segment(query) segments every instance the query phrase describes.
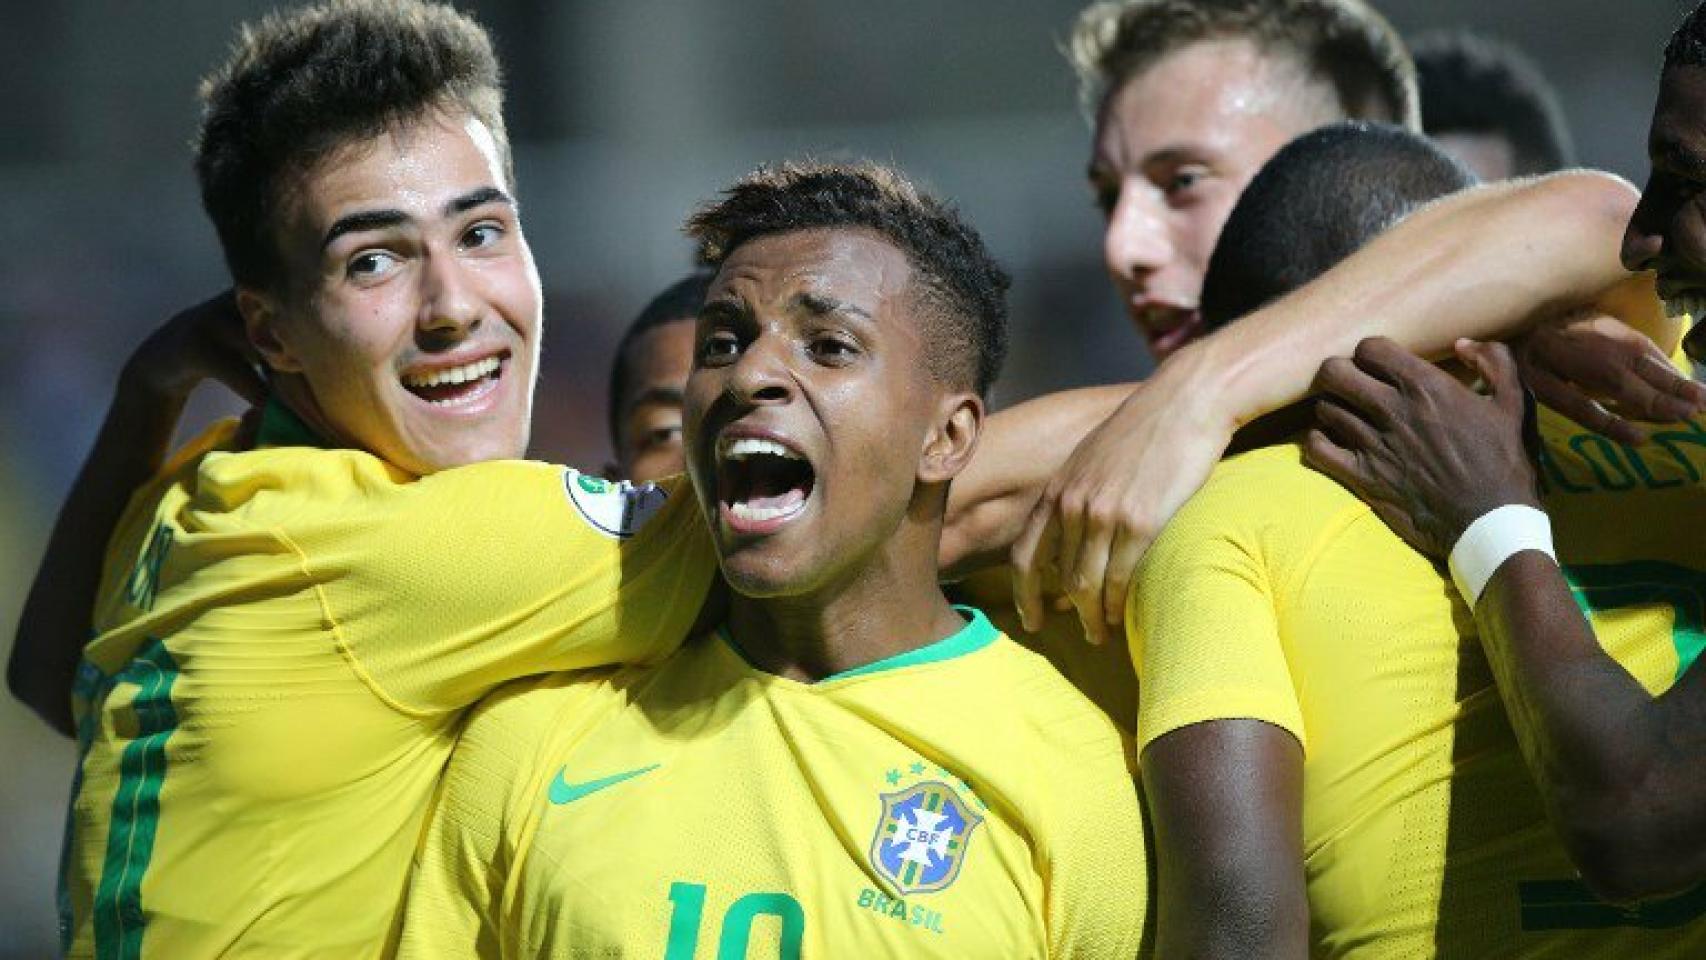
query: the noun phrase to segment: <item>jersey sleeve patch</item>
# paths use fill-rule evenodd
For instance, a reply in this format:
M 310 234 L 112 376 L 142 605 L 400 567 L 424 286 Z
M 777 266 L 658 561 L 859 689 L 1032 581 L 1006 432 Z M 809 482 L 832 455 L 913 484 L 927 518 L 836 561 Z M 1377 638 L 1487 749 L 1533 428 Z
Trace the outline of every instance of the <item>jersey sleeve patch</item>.
M 569 499 L 584 520 L 595 529 L 609 537 L 625 539 L 634 535 L 654 516 L 660 512 L 668 499 L 668 493 L 655 483 L 635 486 L 625 481 L 615 482 L 582 473 L 571 468 L 565 471 L 564 484 Z

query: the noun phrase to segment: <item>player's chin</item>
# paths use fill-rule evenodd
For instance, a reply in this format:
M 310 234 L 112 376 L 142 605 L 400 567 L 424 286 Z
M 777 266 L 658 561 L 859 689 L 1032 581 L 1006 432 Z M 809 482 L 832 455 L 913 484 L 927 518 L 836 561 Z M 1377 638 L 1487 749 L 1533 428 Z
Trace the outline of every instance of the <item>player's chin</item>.
M 807 592 L 814 583 L 804 551 L 787 549 L 784 545 L 773 543 L 749 544 L 725 550 L 721 557 L 721 568 L 725 581 L 734 592 L 749 599 L 768 599 L 795 596 Z

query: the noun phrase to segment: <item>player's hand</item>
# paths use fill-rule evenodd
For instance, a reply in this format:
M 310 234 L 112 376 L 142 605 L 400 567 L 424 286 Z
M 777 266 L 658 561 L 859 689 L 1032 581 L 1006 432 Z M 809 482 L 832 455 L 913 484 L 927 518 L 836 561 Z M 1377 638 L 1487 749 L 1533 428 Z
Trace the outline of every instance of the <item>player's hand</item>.
M 1646 432 L 1633 421 L 1675 422 L 1706 410 L 1706 388 L 1678 371 L 1652 340 L 1609 315 L 1591 312 L 1571 315 L 1558 322 L 1542 323 L 1516 343 L 1516 356 L 1523 380 L 1541 402 L 1587 428 L 1630 446 L 1645 442 Z
M 1524 441 L 1527 401 L 1515 359 L 1504 344 L 1459 340 L 1456 355 L 1481 378 L 1488 392 L 1482 395 L 1391 341 L 1379 338 L 1362 341 L 1352 357 L 1327 360 L 1316 381 L 1323 396 L 1317 408 L 1318 427 L 1306 435 L 1304 461 L 1349 489 L 1416 550 L 1435 559 L 1444 559 L 1468 526 L 1485 512 L 1506 504 L 1538 505 L 1535 475 Z
M 1106 421 L 1086 436 L 1044 490 L 1011 552 L 1015 603 L 1027 631 L 1041 629 L 1045 614 L 1044 594 L 1057 587 L 1069 598 L 1091 643 L 1104 643 L 1120 627 L 1131 578 L 1145 551 L 1169 519 L 1202 484 L 1228 444 L 1232 430 L 1231 419 L 1218 415 L 1213 391 L 1191 388 L 1189 374 L 1179 375 L 1175 364 L 1139 386 Z
M 205 379 L 219 381 L 254 406 L 264 404 L 267 394 L 266 384 L 258 371 L 259 358 L 247 339 L 231 289 L 176 314 L 146 338 L 127 362 L 119 382 L 151 401 L 182 403 Z

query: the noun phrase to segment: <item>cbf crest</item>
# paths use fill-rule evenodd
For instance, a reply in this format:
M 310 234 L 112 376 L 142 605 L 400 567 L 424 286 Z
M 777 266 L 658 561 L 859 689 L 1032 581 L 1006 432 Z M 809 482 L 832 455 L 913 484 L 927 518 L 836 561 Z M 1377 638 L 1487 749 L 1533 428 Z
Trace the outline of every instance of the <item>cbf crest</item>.
M 939 891 L 954 883 L 962 868 L 972 836 L 984 818 L 969 807 L 964 799 L 946 784 L 933 780 L 920 782 L 897 792 L 880 794 L 882 809 L 870 852 L 871 865 L 904 896 Z

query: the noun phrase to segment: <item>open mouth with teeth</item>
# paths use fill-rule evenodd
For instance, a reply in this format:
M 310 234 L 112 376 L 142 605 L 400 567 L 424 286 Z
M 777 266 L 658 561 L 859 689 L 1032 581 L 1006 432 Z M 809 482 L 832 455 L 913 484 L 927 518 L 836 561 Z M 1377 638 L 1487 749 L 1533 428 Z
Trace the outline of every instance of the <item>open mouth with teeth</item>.
M 717 452 L 717 486 L 721 511 L 732 527 L 743 532 L 768 532 L 803 511 L 814 488 L 815 472 L 810 463 L 799 453 L 778 442 L 760 438 L 743 437 L 720 439 Z
M 458 366 L 405 374 L 400 378 L 404 388 L 429 404 L 440 407 L 455 407 L 470 403 L 489 392 L 502 376 L 507 355 L 499 354 Z

